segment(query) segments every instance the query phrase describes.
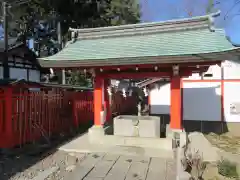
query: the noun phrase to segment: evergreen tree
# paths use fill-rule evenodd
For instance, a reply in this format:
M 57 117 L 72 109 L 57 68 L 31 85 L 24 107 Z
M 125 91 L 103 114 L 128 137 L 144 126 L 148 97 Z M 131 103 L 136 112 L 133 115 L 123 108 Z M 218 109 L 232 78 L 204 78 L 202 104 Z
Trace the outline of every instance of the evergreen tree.
M 25 3 L 20 3 L 16 6 L 17 3 L 10 3 L 12 6 L 9 12 L 11 24 L 11 34 L 16 36 L 28 38 L 34 38 L 35 43 L 37 44 L 37 48 L 39 52 L 48 52 L 46 53 L 40 53 L 40 56 L 46 56 L 54 54 L 60 50 L 57 38 L 56 25 L 57 21 L 61 21 L 61 25 L 63 40 L 65 41 L 69 40 L 69 36 L 68 31 L 69 27 L 76 28 L 89 28 L 136 23 L 140 22 L 140 10 L 139 5 L 136 0 L 32 0 Z M 89 82 L 83 79 L 86 77 L 78 72 L 67 73 L 70 84 L 86 85 Z

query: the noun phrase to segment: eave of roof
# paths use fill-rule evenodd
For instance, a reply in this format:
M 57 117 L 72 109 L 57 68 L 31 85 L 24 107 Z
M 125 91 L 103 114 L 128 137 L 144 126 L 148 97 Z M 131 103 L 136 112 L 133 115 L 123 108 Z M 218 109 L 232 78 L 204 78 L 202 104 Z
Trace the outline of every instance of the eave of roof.
M 23 42 L 19 42 L 18 39 L 19 38 L 15 38 L 11 37 L 10 39 L 9 37 L 8 44 L 8 49 L 9 51 L 20 46 L 24 44 Z M 0 52 L 4 52 L 4 40 L 0 40 Z

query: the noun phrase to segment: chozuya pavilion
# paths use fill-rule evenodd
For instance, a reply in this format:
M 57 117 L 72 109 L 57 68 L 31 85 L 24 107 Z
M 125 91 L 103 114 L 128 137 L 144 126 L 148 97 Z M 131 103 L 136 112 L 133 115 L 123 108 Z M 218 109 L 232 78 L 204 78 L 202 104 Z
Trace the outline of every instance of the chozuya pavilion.
M 99 133 L 102 128 L 101 111 L 107 112 L 106 120 L 109 121 L 110 117 L 109 99 L 107 91 L 110 79 L 125 79 L 161 77 L 169 77 L 171 82 L 170 128 L 173 130 L 183 130 L 182 123 L 182 99 L 180 78 L 189 76 L 193 73 L 201 73 L 207 70 L 211 65 L 221 64 L 223 60 L 235 58 L 240 55 L 240 49 L 236 47 L 226 38 L 224 30 L 214 28 L 214 18 L 220 14 L 220 12 L 216 13 L 197 17 L 159 22 L 127 25 L 97 28 L 83 29 L 69 29 L 72 33 L 72 41 L 60 52 L 52 56 L 39 59 L 41 66 L 46 68 L 61 69 L 81 69 L 85 72 L 90 72 L 94 77 L 94 127 L 88 132 L 96 135 L 97 132 L 99 140 Z M 148 125 L 144 125 L 145 131 L 153 131 Z M 120 124 L 122 131 L 127 128 Z

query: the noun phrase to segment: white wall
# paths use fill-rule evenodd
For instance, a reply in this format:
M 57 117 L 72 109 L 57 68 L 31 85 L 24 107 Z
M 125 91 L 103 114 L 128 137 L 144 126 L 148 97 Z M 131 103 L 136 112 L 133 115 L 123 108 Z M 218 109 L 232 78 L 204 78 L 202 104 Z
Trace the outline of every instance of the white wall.
M 240 60 L 239 63 L 232 61 L 226 61 L 223 63 L 224 69 L 224 79 L 240 79 Z
M 158 89 L 157 87 L 150 91 L 150 101 L 151 107 L 150 107 L 152 115 L 153 114 L 170 114 L 170 83 L 166 83 L 168 84 L 161 85 Z
M 222 117 L 221 116 L 222 107 L 221 102 L 221 82 L 220 82 L 222 74 L 221 73 L 221 67 L 217 66 L 211 66 L 207 73 L 212 73 L 214 77 L 204 77 L 204 80 L 214 80 L 216 81 L 201 81 L 201 77 L 195 73 L 190 77 L 184 78 L 183 87 L 183 120 L 192 120 L 199 121 L 197 120 L 212 121 L 221 121 Z M 224 98 L 223 105 L 225 121 L 230 122 L 240 122 L 240 114 L 230 114 L 230 108 L 231 104 L 240 103 L 240 61 L 239 63 L 231 61 L 225 61 L 223 64 L 223 77 L 227 80 L 224 84 Z M 150 91 L 150 98 L 151 114 L 170 114 L 170 83 L 161 86 L 160 88 L 155 88 Z M 187 82 L 187 80 L 200 80 L 197 82 Z M 219 80 L 217 83 L 216 80 Z
M 224 82 L 224 115 L 225 121 L 230 122 L 240 122 L 240 114 L 231 114 L 230 112 L 230 108 L 231 104 L 233 104 L 240 103 L 240 81 L 238 82 Z

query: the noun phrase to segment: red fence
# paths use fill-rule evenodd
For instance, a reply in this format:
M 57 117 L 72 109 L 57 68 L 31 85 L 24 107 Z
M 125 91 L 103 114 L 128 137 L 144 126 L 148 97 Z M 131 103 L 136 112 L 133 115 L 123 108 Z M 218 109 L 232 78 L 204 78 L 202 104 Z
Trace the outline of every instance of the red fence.
M 77 128 L 76 125 L 80 125 L 93 119 L 93 115 L 92 92 L 60 91 L 56 89 L 49 90 L 33 91 L 25 90 L 21 89 L 17 92 L 10 88 L 5 88 L 0 94 L 0 148 L 6 148 L 24 144 L 28 142 L 36 141 L 42 137 L 49 137 L 54 134 L 59 134 L 63 132 L 67 132 L 73 128 Z M 74 107 L 75 102 L 81 102 L 79 107 Z M 74 116 L 79 113 L 78 117 Z
M 25 143 L 39 140 L 42 137 L 50 137 L 54 134 L 59 134 L 63 132 L 67 132 L 71 129 L 75 129 L 84 124 L 93 121 L 94 114 L 93 111 L 93 95 L 92 91 L 74 92 L 76 91 L 64 91 L 63 89 L 53 88 L 51 90 L 43 89 L 36 91 L 30 91 L 27 89 L 20 88 L 16 91 L 17 88 L 5 87 L 0 90 L 0 148 L 7 148 L 25 144 Z M 113 101 L 112 112 L 117 112 L 118 114 L 125 113 L 131 109 L 131 107 L 136 107 L 136 101 L 134 97 L 123 98 L 121 94 L 115 94 L 113 97 Z M 120 105 L 124 103 L 124 107 Z

